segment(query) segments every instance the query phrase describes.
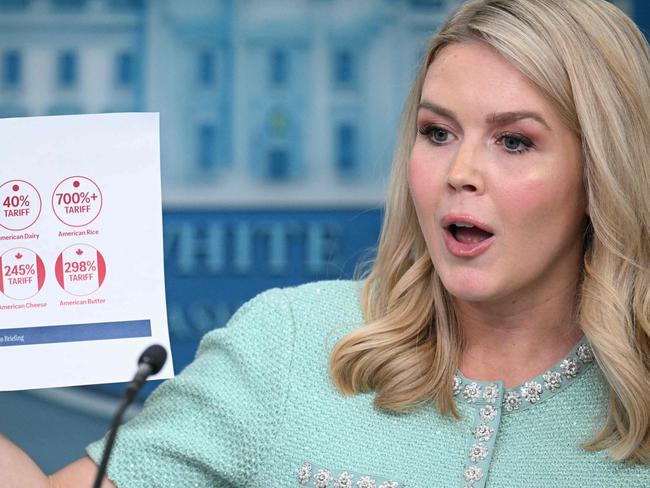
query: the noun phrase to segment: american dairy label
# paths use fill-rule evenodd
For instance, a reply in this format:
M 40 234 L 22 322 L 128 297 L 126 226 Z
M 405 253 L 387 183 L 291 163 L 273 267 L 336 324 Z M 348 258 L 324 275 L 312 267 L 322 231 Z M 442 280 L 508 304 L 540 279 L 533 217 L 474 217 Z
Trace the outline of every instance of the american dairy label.
M 26 181 L 22 180 L 10 180 L 0 184 L 0 226 L 7 230 L 14 231 L 19 231 L 29 228 L 37 220 L 40 215 L 42 202 L 39 192 L 33 185 Z
M 131 379 L 139 355 L 149 344 L 158 343 L 169 349 L 164 283 L 158 113 L 133 113 L 0 119 L 0 314 L 0 370 L 13 372 L 0 378 L 0 391 L 126 381 Z M 173 377 L 173 364 L 169 360 L 157 378 Z

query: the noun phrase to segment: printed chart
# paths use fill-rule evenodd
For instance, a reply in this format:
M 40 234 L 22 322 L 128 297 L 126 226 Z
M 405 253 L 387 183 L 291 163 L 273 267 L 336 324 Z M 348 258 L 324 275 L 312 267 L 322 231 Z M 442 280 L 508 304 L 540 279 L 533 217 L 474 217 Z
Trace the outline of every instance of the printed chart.
M 58 230 L 57 237 L 62 238 L 83 236 L 88 240 L 100 235 L 100 230 L 86 227 L 99 217 L 103 204 L 102 193 L 98 185 L 88 177 L 76 175 L 61 180 L 52 191 L 52 212 L 64 227 L 85 228 L 81 231 Z M 62 248 L 50 270 L 63 291 L 71 295 L 82 296 L 91 295 L 100 289 L 106 277 L 106 262 L 101 252 L 92 245 L 85 242 L 79 242 Z M 43 287 L 47 273 L 43 259 L 34 251 L 24 246 L 5 250 L 0 257 L 0 294 L 13 301 L 34 299 Z M 38 220 L 41 213 L 41 192 L 29 181 L 14 179 L 0 184 L 0 192 L 3 208 L 1 226 L 8 231 L 23 231 L 29 228 L 39 229 Z M 1 237 L 28 241 L 41 239 L 41 233 L 25 232 Z M 30 303 L 32 309 L 40 306 Z
M 104 114 L 92 115 L 38 117 L 0 120 L 0 149 L 4 157 L 0 175 L 0 309 L 3 319 L 0 329 L 0 369 L 19 373 L 0 378 L 0 391 L 125 381 L 131 378 L 136 359 L 145 347 L 156 341 L 169 349 L 164 287 L 158 122 L 158 114 Z M 173 375 L 172 361 L 157 377 L 166 378 Z M 126 194 L 138 194 L 138 206 L 122 197 Z M 49 364 L 48 368 L 37 368 L 36 364 Z

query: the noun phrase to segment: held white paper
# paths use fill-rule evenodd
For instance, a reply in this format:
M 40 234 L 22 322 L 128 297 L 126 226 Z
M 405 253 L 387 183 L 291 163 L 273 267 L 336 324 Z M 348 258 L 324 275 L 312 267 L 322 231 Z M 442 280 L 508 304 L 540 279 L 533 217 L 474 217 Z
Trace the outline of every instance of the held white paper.
M 128 381 L 133 377 L 141 351 L 156 342 L 170 351 L 165 302 L 163 259 L 159 140 L 159 118 L 157 112 L 20 118 L 0 120 L 0 372 L 0 391 Z M 170 354 L 164 368 L 155 378 L 168 378 L 174 376 Z

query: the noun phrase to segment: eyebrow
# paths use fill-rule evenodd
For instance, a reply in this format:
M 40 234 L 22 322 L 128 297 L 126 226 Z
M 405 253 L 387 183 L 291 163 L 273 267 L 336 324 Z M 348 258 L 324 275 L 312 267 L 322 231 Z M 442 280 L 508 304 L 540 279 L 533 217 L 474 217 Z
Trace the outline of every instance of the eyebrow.
M 523 119 L 532 119 L 536 121 L 546 128 L 548 131 L 552 131 L 550 127 L 543 117 L 538 113 L 531 111 L 512 111 L 508 112 L 496 113 L 491 114 L 486 117 L 486 123 L 491 125 L 502 126 L 510 124 Z M 424 108 L 434 113 L 450 119 L 459 125 L 456 115 L 451 111 L 434 103 L 426 101 L 421 101 L 418 108 Z

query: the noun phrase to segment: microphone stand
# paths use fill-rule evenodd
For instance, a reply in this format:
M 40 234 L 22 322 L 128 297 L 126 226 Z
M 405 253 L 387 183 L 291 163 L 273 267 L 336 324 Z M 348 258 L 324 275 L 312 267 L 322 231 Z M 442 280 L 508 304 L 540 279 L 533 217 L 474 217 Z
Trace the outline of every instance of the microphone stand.
M 99 466 L 93 486 L 93 488 L 101 488 L 101 483 L 106 471 L 108 463 L 122 418 L 126 410 L 135 398 L 149 375 L 158 373 L 165 362 L 167 353 L 162 346 L 154 345 L 146 349 L 140 357 L 138 370 L 132 381 L 128 385 L 125 391 L 124 396 L 111 422 L 109 434 L 104 450 L 101 462 Z
M 124 398 L 121 403 L 112 420 L 109 434 L 99 468 L 92 488 L 100 488 L 108 463 L 109 458 L 116 438 L 117 432 L 122 420 L 123 415 L 130 404 L 132 400 Z

